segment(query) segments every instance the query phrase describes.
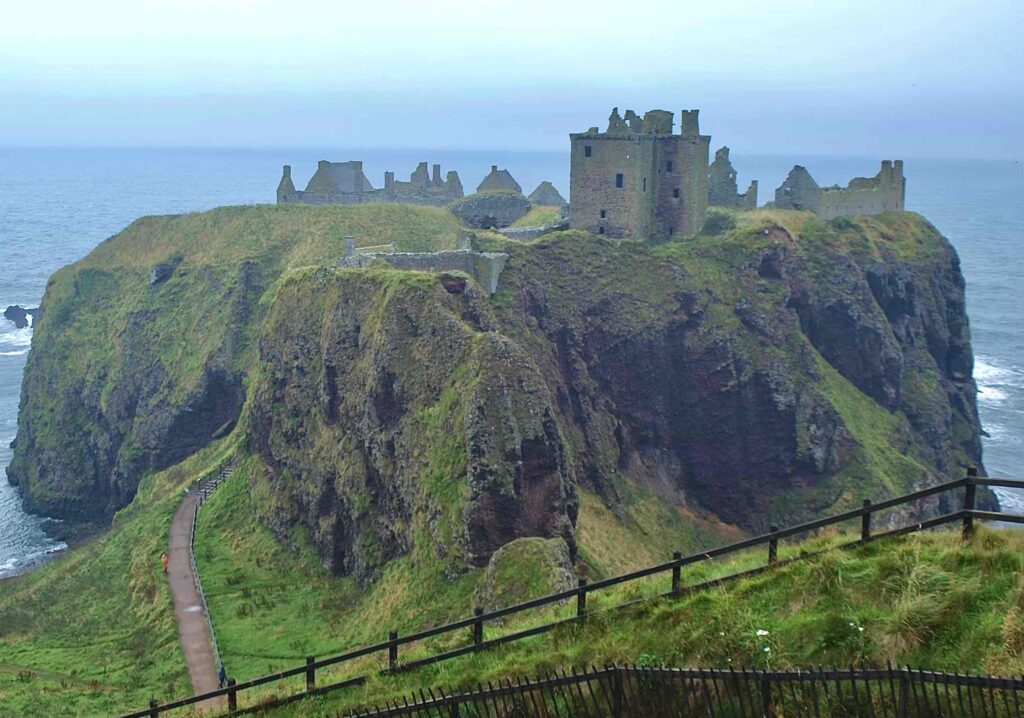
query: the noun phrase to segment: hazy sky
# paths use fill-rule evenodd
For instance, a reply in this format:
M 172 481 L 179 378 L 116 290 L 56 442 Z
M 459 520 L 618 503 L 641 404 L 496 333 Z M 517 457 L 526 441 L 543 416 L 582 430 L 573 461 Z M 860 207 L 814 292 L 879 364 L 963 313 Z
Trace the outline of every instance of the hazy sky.
M 871 0 L 759 1 L 623 0 L 612 3 L 545 0 L 123 0 L 29 0 L 4 4 L 0 26 L 0 145 L 177 145 L 514 148 L 566 149 L 568 132 L 604 124 L 612 105 L 639 110 L 701 108 L 701 131 L 743 152 L 924 156 L 1024 157 L 1024 2 L 1020 0 Z

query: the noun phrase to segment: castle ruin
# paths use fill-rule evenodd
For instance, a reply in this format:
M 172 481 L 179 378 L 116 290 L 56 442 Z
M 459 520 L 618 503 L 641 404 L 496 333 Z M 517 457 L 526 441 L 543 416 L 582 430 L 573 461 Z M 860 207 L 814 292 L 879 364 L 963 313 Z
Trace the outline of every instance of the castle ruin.
M 873 215 L 888 211 L 903 211 L 905 201 L 905 180 L 902 160 L 883 160 L 878 174 L 873 178 L 854 177 L 845 188 L 837 186 L 821 188 L 806 169 L 798 165 L 793 168 L 781 186 L 776 189 L 774 206 L 778 208 L 814 211 L 826 220 L 846 215 Z
M 737 174 L 729 158 L 729 149 L 726 145 L 716 151 L 714 160 L 709 167 L 708 178 L 708 205 L 712 206 L 743 209 L 753 209 L 757 207 L 757 194 L 758 184 L 757 180 L 752 180 L 746 192 L 740 195 L 737 190 Z
M 498 169 L 497 165 L 492 165 L 490 173 L 481 181 L 477 188 L 477 193 L 496 191 L 510 191 L 522 194 L 522 188 L 507 169 Z
M 600 132 L 597 127 L 571 135 L 570 195 L 571 199 L 570 224 L 571 228 L 611 237 L 640 237 L 655 241 L 664 241 L 678 234 L 695 235 L 703 225 L 708 203 L 708 161 L 710 137 L 699 133 L 698 110 L 682 111 L 680 115 L 680 133 L 673 133 L 674 113 L 662 110 L 650 110 L 642 118 L 629 109 L 622 118 L 615 107 L 610 115 L 607 132 Z
M 277 191 L 277 204 L 336 204 L 391 203 L 443 206 L 464 196 L 463 188 L 457 172 L 449 171 L 443 181 L 441 177 L 441 165 L 434 164 L 429 174 L 426 161 L 419 164 L 407 182 L 395 180 L 395 172 L 385 172 L 384 188 L 376 190 L 363 173 L 362 161 L 334 162 L 321 160 L 316 171 L 303 191 L 297 191 L 291 178 L 291 165 L 284 165 L 283 172 Z

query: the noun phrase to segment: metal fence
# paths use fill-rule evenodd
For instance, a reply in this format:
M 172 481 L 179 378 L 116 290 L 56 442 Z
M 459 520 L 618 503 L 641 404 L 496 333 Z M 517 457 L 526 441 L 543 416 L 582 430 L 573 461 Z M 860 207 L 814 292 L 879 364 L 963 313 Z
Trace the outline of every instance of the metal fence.
M 639 716 L 651 718 L 954 718 L 1022 718 L 1021 707 L 1024 679 L 940 673 L 903 668 L 790 671 L 753 671 L 647 668 L 615 666 L 556 674 L 536 681 L 528 679 L 466 689 L 425 689 L 386 706 L 339 714 L 337 718 L 403 716 L 418 718 L 616 718 Z

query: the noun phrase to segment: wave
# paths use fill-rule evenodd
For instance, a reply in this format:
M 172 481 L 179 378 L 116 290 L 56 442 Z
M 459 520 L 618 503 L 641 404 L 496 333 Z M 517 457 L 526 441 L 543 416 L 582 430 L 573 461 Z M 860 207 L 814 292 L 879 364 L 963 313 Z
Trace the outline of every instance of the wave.
M 1015 387 L 1024 387 L 1024 372 L 1017 366 L 1008 367 L 1004 365 L 1000 365 L 998 361 L 988 356 L 979 355 L 975 357 L 973 376 L 978 384 L 987 386 L 996 385 L 1007 385 Z
M 31 345 L 32 335 L 31 325 L 20 329 L 15 329 L 5 332 L 0 332 L 0 345 L 8 345 L 12 347 L 28 347 Z
M 989 405 L 999 405 L 1004 403 L 1008 398 L 1007 393 L 1000 389 L 990 386 L 979 385 L 978 390 L 978 399 L 982 404 Z
M 23 350 L 7 351 L 0 351 L 0 356 L 20 356 L 28 353 L 28 349 L 21 349 Z

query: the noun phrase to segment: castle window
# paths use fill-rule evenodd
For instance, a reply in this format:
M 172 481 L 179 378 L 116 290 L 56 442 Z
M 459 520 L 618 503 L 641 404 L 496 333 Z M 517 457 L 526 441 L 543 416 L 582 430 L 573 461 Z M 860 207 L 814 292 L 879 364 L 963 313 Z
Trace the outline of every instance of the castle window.
M 600 226 L 598 232 L 598 233 L 602 235 L 605 234 L 605 230 L 604 226 Z
M 679 188 L 674 188 L 673 191 L 673 198 L 679 198 L 680 196 L 680 192 Z
M 666 171 L 670 173 L 673 171 L 673 162 L 671 161 L 667 161 L 666 166 Z
M 606 218 L 607 211 L 603 209 L 601 210 L 600 211 L 600 218 L 602 219 Z
M 674 233 L 674 227 L 670 226 L 669 229 L 669 234 L 671 237 Z
M 643 178 L 643 191 L 646 192 L 647 186 L 647 177 Z
M 615 184 L 616 188 L 623 188 L 624 184 L 624 175 L 621 173 L 617 173 L 615 176 Z
M 588 145 L 584 147 L 584 151 L 585 157 L 591 157 L 592 155 L 592 147 Z

